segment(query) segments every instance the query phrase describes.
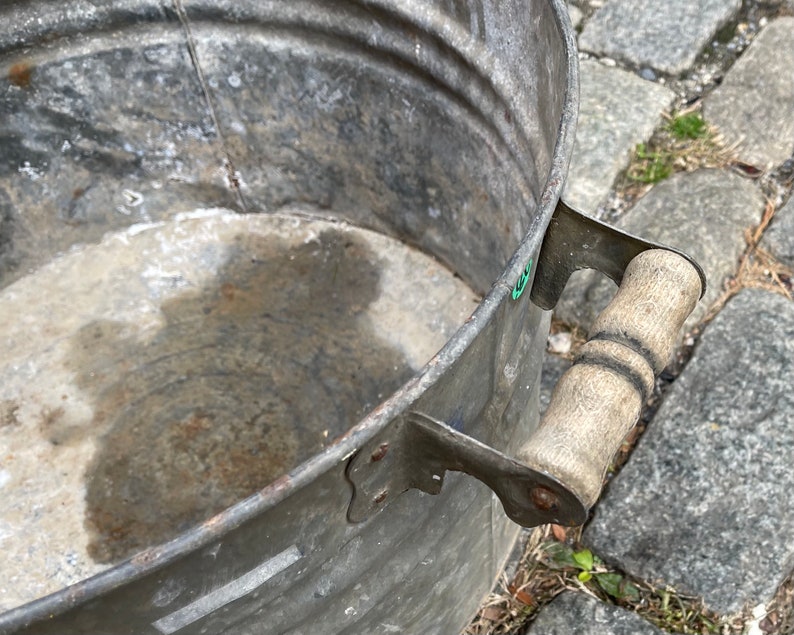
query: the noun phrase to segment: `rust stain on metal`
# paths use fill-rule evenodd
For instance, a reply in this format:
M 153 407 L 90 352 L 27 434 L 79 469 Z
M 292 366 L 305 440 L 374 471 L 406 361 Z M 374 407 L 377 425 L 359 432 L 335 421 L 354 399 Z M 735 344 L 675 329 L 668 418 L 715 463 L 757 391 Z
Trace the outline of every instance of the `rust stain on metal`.
M 225 300 L 230 301 L 234 300 L 235 296 L 235 292 L 237 288 L 234 284 L 230 282 L 226 282 L 221 285 L 220 290 L 222 296 Z
M 15 427 L 21 424 L 18 418 L 18 412 L 20 408 L 19 404 L 14 400 L 2 400 L 0 403 L 0 428 L 7 427 Z
M 25 89 L 30 87 L 32 78 L 33 66 L 27 62 L 22 62 L 14 63 L 9 69 L 7 77 L 9 82 L 15 86 Z
M 39 429 L 42 435 L 49 440 L 52 445 L 57 446 L 69 442 L 73 437 L 72 432 L 69 426 L 59 425 L 65 411 L 63 407 L 52 408 L 44 407 L 39 416 Z
M 371 455 L 371 461 L 376 462 L 382 460 L 386 455 L 388 451 L 389 447 L 389 443 L 382 443 Z
M 143 567 L 158 560 L 162 555 L 162 551 L 157 548 L 150 548 L 137 554 L 131 558 L 131 563 L 137 567 Z
M 261 490 L 260 494 L 268 496 L 288 490 L 293 485 L 293 479 L 288 473 L 280 477 L 271 483 L 265 488 Z
M 224 520 L 224 515 L 222 512 L 221 514 L 217 514 L 209 518 L 202 522 L 200 526 L 204 529 L 213 532 L 218 527 L 222 525 Z

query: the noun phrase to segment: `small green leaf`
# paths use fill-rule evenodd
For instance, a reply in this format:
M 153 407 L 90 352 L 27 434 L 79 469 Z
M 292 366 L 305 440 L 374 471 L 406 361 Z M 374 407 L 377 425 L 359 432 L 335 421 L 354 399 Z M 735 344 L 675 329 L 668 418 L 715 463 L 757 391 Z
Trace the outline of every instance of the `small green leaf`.
M 592 574 L 588 571 L 581 571 L 577 576 L 577 578 L 580 582 L 585 583 L 592 579 Z
M 585 571 L 589 571 L 593 569 L 594 558 L 592 552 L 588 549 L 584 549 L 573 553 L 572 555 L 578 567 Z
M 577 563 L 573 556 L 573 550 L 567 545 L 557 542 L 551 542 L 543 546 L 543 548 L 549 560 L 548 565 L 552 568 L 579 568 Z
M 621 599 L 620 583 L 624 579 L 620 574 L 614 573 L 601 573 L 594 575 L 597 583 L 605 593 L 617 599 Z
M 618 573 L 600 573 L 595 575 L 596 581 L 604 592 L 616 599 L 628 599 L 636 601 L 640 599 L 640 594 L 639 590 L 635 585 Z
M 632 180 L 639 182 L 650 184 L 656 183 L 668 177 L 672 174 L 673 166 L 673 157 L 667 152 L 651 152 L 643 142 L 636 146 L 636 159 L 640 160 L 628 170 L 627 176 Z
M 621 598 L 625 598 L 634 601 L 638 601 L 640 598 L 640 593 L 638 588 L 628 580 L 624 579 L 620 585 Z

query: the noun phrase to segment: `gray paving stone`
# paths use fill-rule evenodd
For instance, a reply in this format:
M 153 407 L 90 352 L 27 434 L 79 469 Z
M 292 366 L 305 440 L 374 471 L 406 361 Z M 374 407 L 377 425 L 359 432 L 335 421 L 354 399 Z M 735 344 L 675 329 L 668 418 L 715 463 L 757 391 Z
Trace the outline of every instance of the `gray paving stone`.
M 744 229 L 760 220 L 764 205 L 760 191 L 752 182 L 730 172 L 719 170 L 701 170 L 691 173 L 679 173 L 654 187 L 622 220 L 621 227 L 629 232 L 682 250 L 692 256 L 705 270 L 708 282 L 707 292 L 685 325 L 687 329 L 698 323 L 721 292 L 724 279 L 735 271 L 738 259 L 745 247 L 743 235 Z M 558 318 L 587 330 L 596 316 L 606 305 L 616 289 L 614 284 L 599 274 L 583 270 L 572 277 L 555 311 Z
M 577 7 L 569 3 L 568 6 L 568 10 L 572 25 L 576 30 L 581 23 L 583 18 L 583 14 L 581 10 Z
M 616 68 L 609 68 L 593 60 L 585 60 L 580 63 L 581 88 L 579 116 L 573 156 L 563 198 L 571 204 L 591 213 L 608 193 L 617 174 L 627 166 L 633 149 L 639 143 L 648 139 L 661 120 L 661 113 L 672 104 L 676 94 L 663 86 L 644 80 L 633 74 Z
M 660 580 L 677 588 L 703 596 L 708 606 L 724 613 L 739 610 L 744 604 L 768 601 L 794 564 L 794 436 L 790 420 L 794 411 L 794 304 L 778 294 L 749 288 L 730 301 L 706 330 L 690 363 L 674 385 L 626 466 L 613 481 L 583 539 L 600 555 L 643 579 Z
M 729 71 L 721 85 L 704 100 L 704 117 L 719 128 L 729 143 L 740 142 L 739 155 L 744 162 L 763 167 L 780 164 L 794 154 L 794 58 L 794 17 L 784 17 L 769 23 Z
M 646 0 L 611 0 L 590 18 L 579 39 L 580 49 L 599 55 L 606 55 L 638 67 L 647 66 L 667 74 L 678 75 L 690 68 L 698 54 L 720 28 L 736 16 L 742 0 L 667 0 L 663 2 L 650 2 Z
M 540 614 L 524 635 L 662 635 L 663 631 L 646 621 L 636 614 L 616 606 L 605 604 L 594 598 L 581 593 L 565 592 L 542 609 Z
M 792 197 L 787 204 L 777 211 L 770 226 L 765 233 L 760 246 L 764 249 L 769 251 L 790 268 L 794 268 L 794 197 Z

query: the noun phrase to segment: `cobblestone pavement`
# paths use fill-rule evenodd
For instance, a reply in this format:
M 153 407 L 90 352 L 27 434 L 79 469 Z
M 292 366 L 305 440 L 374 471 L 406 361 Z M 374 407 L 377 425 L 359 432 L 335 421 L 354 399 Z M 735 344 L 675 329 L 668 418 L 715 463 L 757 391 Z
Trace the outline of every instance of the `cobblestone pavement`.
M 742 0 L 594 0 L 578 3 L 570 10 L 580 36 L 582 99 L 576 146 L 565 197 L 569 202 L 644 237 L 670 244 L 695 256 L 708 274 L 709 291 L 687 326 L 694 352 L 679 374 L 663 391 L 660 406 L 624 467 L 610 483 L 582 536 L 582 543 L 605 561 L 630 576 L 702 598 L 707 608 L 723 616 L 749 616 L 737 632 L 753 634 L 793 632 L 781 617 L 794 608 L 779 604 L 794 575 L 794 304 L 790 298 L 794 243 L 794 2 Z M 647 143 L 680 112 L 700 112 L 706 123 L 714 126 L 735 156 L 712 167 L 679 170 L 640 193 L 621 197 L 624 176 L 637 144 Z M 530 635 L 662 633 L 640 615 L 571 590 L 544 607 L 526 632 Z M 584 329 L 607 301 L 615 286 L 583 271 L 571 283 L 555 314 L 563 324 Z

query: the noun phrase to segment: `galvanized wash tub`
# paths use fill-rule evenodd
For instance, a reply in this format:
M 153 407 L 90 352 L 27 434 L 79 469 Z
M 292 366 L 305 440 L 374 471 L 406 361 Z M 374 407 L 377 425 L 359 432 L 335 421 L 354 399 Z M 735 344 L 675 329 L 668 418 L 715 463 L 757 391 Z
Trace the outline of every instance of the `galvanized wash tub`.
M 685 258 L 584 219 L 558 201 L 571 150 L 577 99 L 576 55 L 565 6 L 556 0 L 485 1 L 230 2 L 128 0 L 116 2 L 16 2 L 0 8 L 3 87 L 0 99 L 0 244 L 2 387 L 0 394 L 0 540 L 30 543 L 4 556 L 5 591 L 26 583 L 32 590 L 3 606 L 1 633 L 456 633 L 494 582 L 515 539 L 517 524 L 582 523 L 600 488 L 602 473 L 672 348 L 678 328 L 702 290 L 701 277 Z M 590 265 L 625 283 L 573 372 L 561 383 L 544 424 L 538 427 L 538 380 L 550 309 L 571 271 Z M 47 550 L 60 540 L 73 550 Z

